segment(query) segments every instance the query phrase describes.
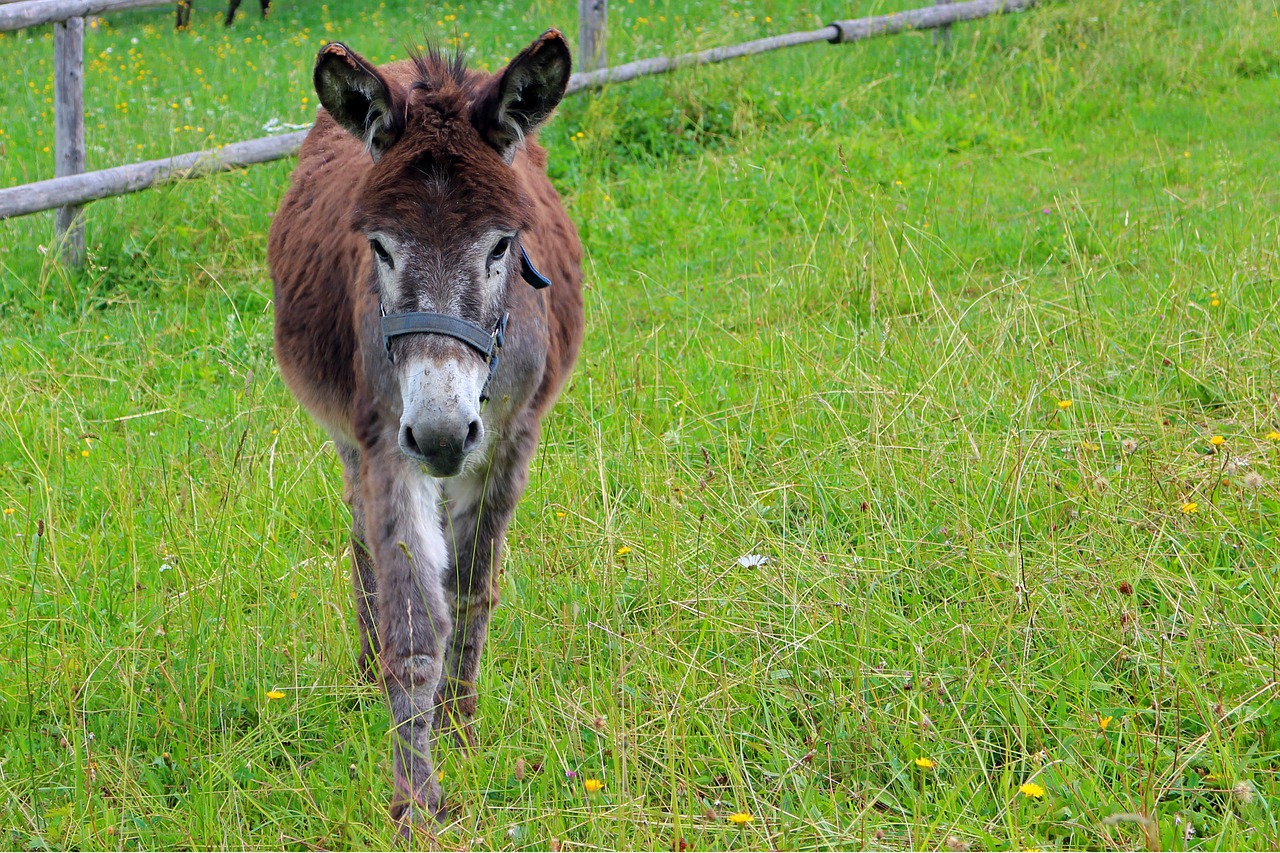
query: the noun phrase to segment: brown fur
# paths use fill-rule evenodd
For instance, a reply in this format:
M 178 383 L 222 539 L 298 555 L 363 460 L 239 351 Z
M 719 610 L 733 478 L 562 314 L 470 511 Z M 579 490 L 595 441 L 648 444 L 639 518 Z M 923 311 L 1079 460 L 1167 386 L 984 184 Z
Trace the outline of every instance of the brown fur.
M 276 353 L 285 383 L 331 435 L 343 460 L 353 521 L 353 579 L 362 638 L 361 664 L 372 671 L 376 655 L 396 727 L 394 813 L 409 822 L 418 809 L 438 815 L 442 808 L 430 757 L 429 733 L 449 714 L 469 715 L 475 708 L 474 686 L 507 525 L 525 483 L 541 422 L 572 369 L 582 337 L 581 250 L 577 234 L 545 172 L 546 152 L 511 128 L 512 117 L 535 131 L 562 95 L 568 72 L 568 49 L 560 35 L 550 30 L 496 76 L 474 71 L 434 53 L 375 70 L 343 45 L 328 45 L 317 60 L 317 88 L 325 105 L 302 147 L 297 168 L 270 230 L 269 260 L 275 287 Z M 379 326 L 380 299 L 389 313 L 424 310 L 453 314 L 488 329 L 497 315 L 469 271 L 474 248 L 493 229 L 512 231 L 553 287 L 535 291 L 523 281 L 510 254 L 498 312 L 509 312 L 508 332 L 482 420 L 487 442 L 468 457 L 457 477 L 434 478 L 402 449 L 413 392 L 389 356 Z M 437 334 L 395 338 L 395 361 L 478 370 L 467 347 Z M 391 234 L 402 251 L 394 271 L 383 270 L 370 247 L 370 235 Z M 363 110 L 366 89 L 384 93 Z

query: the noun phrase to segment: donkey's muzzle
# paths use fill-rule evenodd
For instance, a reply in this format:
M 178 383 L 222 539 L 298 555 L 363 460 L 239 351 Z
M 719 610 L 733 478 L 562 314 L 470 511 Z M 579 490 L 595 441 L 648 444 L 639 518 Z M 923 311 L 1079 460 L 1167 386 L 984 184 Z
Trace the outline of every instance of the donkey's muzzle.
M 461 421 L 450 424 L 417 424 L 401 423 L 399 434 L 399 446 L 405 455 L 424 466 L 430 475 L 436 477 L 451 477 L 459 473 L 467 456 L 480 444 L 484 434 L 483 424 L 478 417 L 467 422 Z

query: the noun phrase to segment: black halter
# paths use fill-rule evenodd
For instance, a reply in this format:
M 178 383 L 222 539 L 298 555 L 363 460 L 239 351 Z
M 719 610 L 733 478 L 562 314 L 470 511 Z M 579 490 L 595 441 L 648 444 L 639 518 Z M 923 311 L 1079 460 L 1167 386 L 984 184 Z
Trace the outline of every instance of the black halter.
M 387 315 L 380 305 L 382 330 L 388 358 L 394 362 L 391 350 L 392 337 L 410 334 L 437 334 L 452 337 L 463 342 L 478 352 L 488 365 L 488 375 L 480 395 L 481 404 L 488 399 L 488 389 L 499 363 L 499 351 L 504 344 L 509 314 L 504 313 L 492 331 L 459 317 L 431 312 L 412 312 Z M 521 277 L 535 289 L 544 289 L 552 283 L 534 267 L 523 247 L 521 247 Z

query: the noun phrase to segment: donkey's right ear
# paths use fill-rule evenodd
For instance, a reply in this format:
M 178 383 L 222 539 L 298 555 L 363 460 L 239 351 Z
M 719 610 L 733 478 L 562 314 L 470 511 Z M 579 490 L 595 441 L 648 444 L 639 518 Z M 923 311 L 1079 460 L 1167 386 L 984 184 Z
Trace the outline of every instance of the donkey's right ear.
M 313 76 L 314 85 L 321 103 L 335 121 L 349 133 L 362 141 L 375 162 L 399 139 L 403 132 L 404 96 L 397 88 L 393 88 L 377 69 L 343 44 L 335 42 L 326 45 L 319 51 Z

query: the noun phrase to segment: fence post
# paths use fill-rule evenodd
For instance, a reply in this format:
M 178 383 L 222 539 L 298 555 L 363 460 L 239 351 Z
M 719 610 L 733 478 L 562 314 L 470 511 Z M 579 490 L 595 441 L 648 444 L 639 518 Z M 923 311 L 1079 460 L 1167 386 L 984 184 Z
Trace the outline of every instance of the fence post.
M 84 17 L 75 17 L 54 23 L 55 155 L 55 175 L 59 177 L 83 173 L 86 165 L 84 121 Z M 65 262 L 75 266 L 83 265 L 85 253 L 83 206 L 63 206 L 56 211 L 56 227 L 59 252 Z
M 585 72 L 607 67 L 606 40 L 607 0 L 578 0 L 579 16 L 579 70 Z
M 935 46 L 950 47 L 951 41 L 951 24 L 947 23 L 937 28 L 934 32 L 933 39 Z M 935 6 L 941 6 L 950 5 L 954 0 L 935 0 Z

